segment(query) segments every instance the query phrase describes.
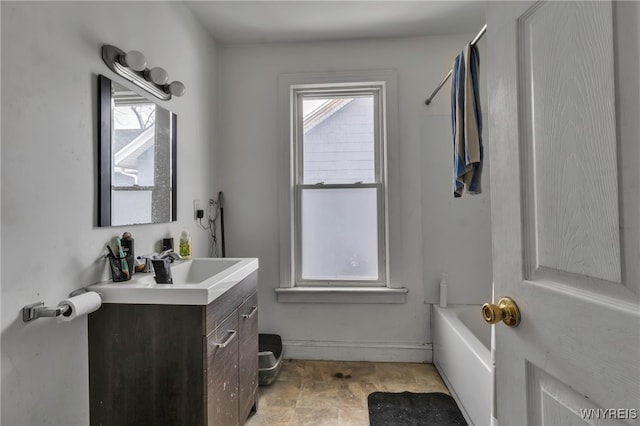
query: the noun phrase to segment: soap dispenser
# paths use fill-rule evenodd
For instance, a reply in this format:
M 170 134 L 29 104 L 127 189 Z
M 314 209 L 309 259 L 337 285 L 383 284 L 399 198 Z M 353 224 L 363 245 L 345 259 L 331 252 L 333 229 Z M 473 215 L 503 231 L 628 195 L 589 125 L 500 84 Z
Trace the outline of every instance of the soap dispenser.
M 182 259 L 191 259 L 192 253 L 192 241 L 189 233 L 187 229 L 184 229 L 181 234 L 179 248 L 179 254 Z

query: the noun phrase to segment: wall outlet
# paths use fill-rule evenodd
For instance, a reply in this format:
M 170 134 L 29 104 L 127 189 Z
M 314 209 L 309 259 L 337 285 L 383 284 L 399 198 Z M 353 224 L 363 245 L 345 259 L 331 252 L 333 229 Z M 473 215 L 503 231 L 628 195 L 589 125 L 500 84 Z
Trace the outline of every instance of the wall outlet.
M 203 215 L 201 216 L 197 215 L 200 214 L 197 212 L 202 211 L 203 214 L 203 211 L 200 205 L 200 200 L 198 199 L 196 200 L 194 200 L 193 203 L 194 219 L 196 220 L 203 217 Z

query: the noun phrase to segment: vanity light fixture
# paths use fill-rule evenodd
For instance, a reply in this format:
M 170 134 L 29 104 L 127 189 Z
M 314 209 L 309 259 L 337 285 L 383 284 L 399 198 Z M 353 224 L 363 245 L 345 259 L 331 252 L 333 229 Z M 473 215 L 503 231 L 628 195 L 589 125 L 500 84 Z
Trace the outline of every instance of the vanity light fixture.
M 141 71 L 145 70 L 147 66 L 147 62 L 146 58 L 142 53 L 138 51 L 132 50 L 118 58 L 120 63 L 124 66 L 127 66 L 132 69 L 136 71 Z
M 102 48 L 102 56 L 105 63 L 112 71 L 130 81 L 158 98 L 162 100 L 169 100 L 172 96 L 183 96 L 186 91 L 185 85 L 179 81 L 174 81 L 168 84 L 169 78 L 167 72 L 160 67 L 147 68 L 147 61 L 145 56 L 141 52 L 133 50 L 126 53 L 115 46 L 105 44 Z
M 145 77 L 149 80 L 157 85 L 164 86 L 167 82 L 169 78 L 167 72 L 163 68 L 159 67 L 154 67 L 149 70 L 145 73 Z

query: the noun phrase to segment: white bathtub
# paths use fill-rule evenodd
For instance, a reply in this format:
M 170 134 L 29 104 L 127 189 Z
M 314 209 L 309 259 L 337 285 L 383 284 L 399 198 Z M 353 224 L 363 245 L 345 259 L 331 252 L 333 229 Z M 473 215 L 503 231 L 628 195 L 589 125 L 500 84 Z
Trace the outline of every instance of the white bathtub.
M 451 305 L 444 309 L 434 304 L 432 312 L 432 331 L 434 364 L 448 387 L 470 425 L 481 426 L 491 425 L 492 366 L 491 361 L 491 327 L 483 321 L 480 305 Z

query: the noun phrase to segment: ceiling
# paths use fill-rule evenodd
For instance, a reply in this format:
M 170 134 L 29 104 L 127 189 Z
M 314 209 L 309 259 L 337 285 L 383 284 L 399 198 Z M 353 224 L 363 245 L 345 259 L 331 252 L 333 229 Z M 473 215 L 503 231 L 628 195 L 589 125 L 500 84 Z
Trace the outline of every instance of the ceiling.
M 208 30 L 217 42 L 225 44 L 363 39 L 468 33 L 477 33 L 485 22 L 485 1 L 402 1 L 339 1 L 333 0 L 311 1 L 299 0 L 279 1 L 273 0 L 251 1 L 236 0 L 232 1 L 184 1 L 196 17 Z

